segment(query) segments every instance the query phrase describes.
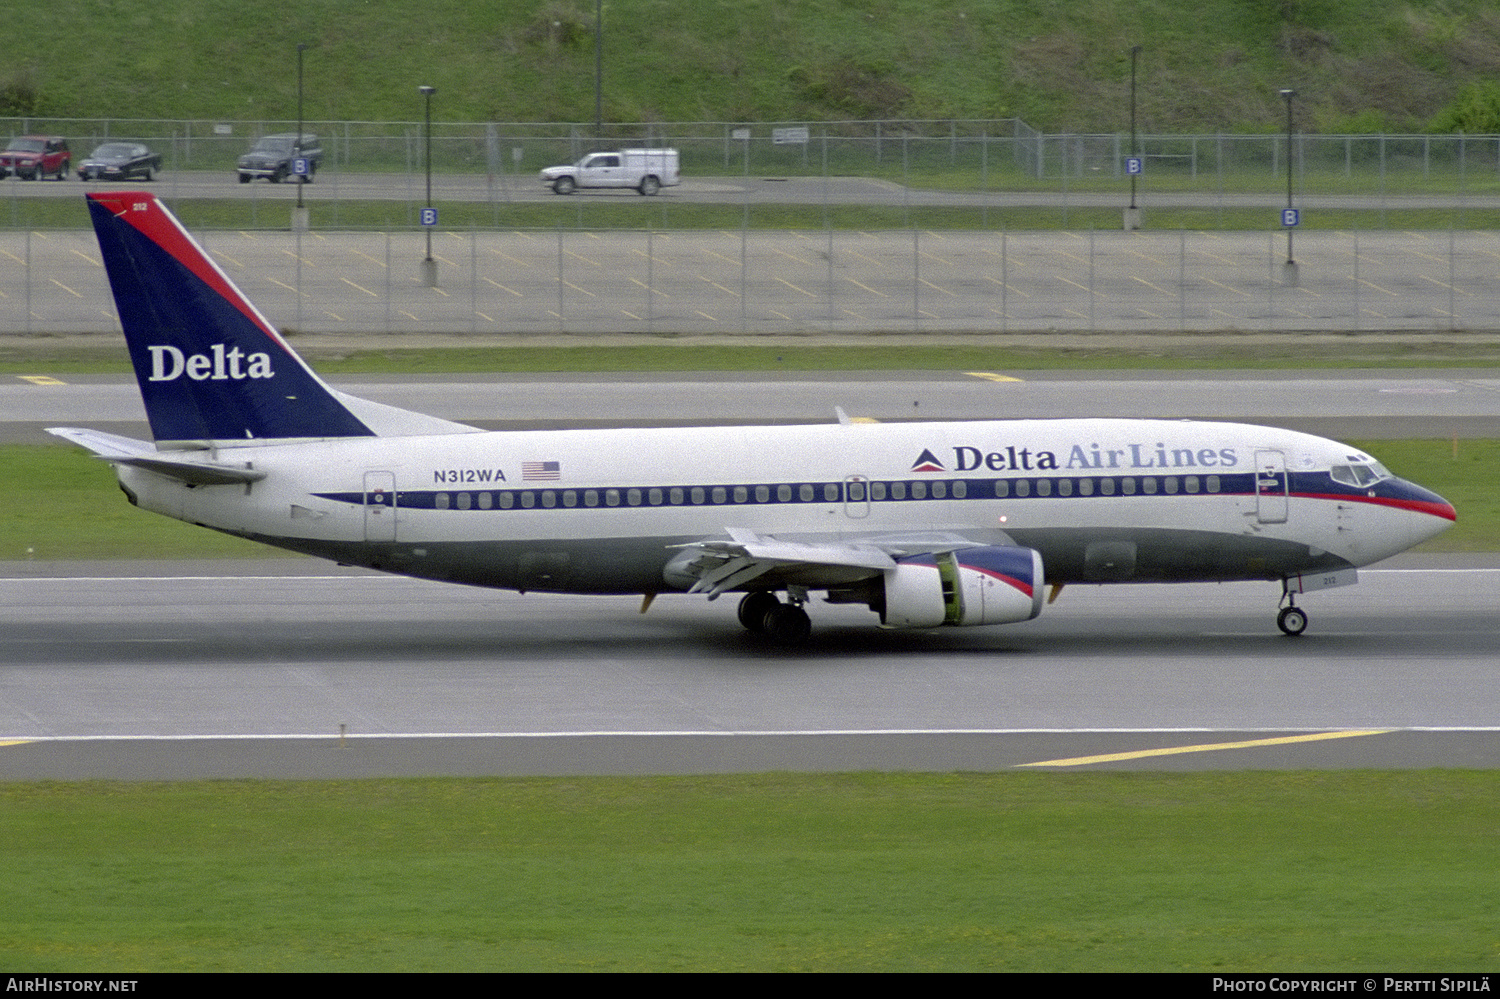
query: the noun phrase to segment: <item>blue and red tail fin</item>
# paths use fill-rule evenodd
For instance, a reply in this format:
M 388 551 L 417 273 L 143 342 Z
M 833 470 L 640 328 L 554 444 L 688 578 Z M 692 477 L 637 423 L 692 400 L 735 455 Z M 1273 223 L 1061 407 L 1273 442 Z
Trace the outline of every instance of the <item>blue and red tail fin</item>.
M 154 195 L 137 192 L 104 192 L 87 194 L 90 212 L 153 434 L 158 442 L 239 441 L 269 438 L 322 438 L 373 436 L 374 432 L 303 361 Z

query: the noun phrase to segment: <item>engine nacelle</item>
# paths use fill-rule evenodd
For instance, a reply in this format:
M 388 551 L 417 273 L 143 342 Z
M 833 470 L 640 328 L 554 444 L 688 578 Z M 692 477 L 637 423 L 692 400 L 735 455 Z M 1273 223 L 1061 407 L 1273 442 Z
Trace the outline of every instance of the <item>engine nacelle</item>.
M 1043 564 L 1038 551 L 1017 547 L 978 547 L 949 552 L 912 556 L 898 560 L 897 567 L 885 571 L 882 625 L 891 628 L 925 628 L 943 625 L 966 626 L 1012 623 L 1033 619 L 1041 613 L 1044 584 Z

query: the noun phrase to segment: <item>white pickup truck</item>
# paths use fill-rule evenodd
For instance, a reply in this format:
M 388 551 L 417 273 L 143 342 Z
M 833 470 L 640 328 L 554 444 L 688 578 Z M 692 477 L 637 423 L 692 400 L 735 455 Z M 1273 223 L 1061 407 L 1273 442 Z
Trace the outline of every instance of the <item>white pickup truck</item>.
M 645 196 L 656 195 L 661 187 L 680 185 L 679 150 L 663 148 L 641 149 L 590 153 L 574 164 L 544 168 L 540 175 L 541 182 L 559 195 L 568 195 L 581 188 L 632 188 Z

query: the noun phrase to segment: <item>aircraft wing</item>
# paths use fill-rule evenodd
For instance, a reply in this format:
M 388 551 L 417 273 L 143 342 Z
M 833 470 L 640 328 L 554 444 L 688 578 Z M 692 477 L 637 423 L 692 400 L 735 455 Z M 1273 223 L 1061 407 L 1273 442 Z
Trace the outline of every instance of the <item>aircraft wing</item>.
M 123 436 L 82 428 L 46 428 L 48 432 L 84 447 L 111 464 L 139 467 L 195 485 L 216 485 L 253 482 L 265 478 L 266 473 L 243 466 L 189 460 L 176 455 L 193 452 L 159 452 L 152 444 Z
M 689 593 L 707 593 L 710 601 L 727 591 L 769 575 L 779 583 L 793 582 L 813 587 L 846 583 L 891 569 L 902 555 L 950 551 L 979 546 L 977 542 L 952 534 L 891 535 L 839 542 L 804 542 L 784 540 L 742 529 L 728 528 L 729 540 L 709 539 L 682 546 L 686 555 L 679 563 L 679 570 L 697 578 Z

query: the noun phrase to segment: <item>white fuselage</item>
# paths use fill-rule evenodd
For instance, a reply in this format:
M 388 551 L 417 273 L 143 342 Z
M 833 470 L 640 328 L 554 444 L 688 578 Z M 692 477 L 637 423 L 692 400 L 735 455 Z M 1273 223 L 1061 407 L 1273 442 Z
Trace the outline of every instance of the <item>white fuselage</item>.
M 809 542 L 952 535 L 977 543 L 1022 545 L 1040 551 L 1050 582 L 1262 579 L 1369 564 L 1436 534 L 1449 523 L 1409 502 L 1336 486 L 1328 469 L 1358 454 L 1343 444 L 1295 432 L 1235 424 L 1098 419 L 910 424 L 838 424 L 786 427 L 584 430 L 358 438 L 217 447 L 208 457 L 221 464 L 251 467 L 266 477 L 253 483 L 195 486 L 142 469 L 120 467 L 121 480 L 140 505 L 155 512 L 304 552 L 405 574 L 510 588 L 603 593 L 683 589 L 691 582 L 670 569 L 677 547 L 739 531 Z

